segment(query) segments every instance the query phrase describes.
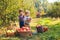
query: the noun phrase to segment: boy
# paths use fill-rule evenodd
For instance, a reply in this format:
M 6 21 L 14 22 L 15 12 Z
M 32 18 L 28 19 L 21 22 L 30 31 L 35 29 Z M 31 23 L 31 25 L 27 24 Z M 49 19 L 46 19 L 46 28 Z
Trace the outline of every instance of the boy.
M 20 9 L 19 12 L 20 16 L 19 14 L 19 23 L 21 29 L 24 25 L 24 13 L 22 9 Z

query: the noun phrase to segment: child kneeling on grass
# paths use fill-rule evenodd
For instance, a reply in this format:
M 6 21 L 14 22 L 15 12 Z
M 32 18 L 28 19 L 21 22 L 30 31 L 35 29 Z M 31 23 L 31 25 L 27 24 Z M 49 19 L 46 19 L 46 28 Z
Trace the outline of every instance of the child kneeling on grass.
M 38 33 L 42 33 L 47 31 L 49 29 L 46 27 L 41 25 L 37 25 L 36 28 Z

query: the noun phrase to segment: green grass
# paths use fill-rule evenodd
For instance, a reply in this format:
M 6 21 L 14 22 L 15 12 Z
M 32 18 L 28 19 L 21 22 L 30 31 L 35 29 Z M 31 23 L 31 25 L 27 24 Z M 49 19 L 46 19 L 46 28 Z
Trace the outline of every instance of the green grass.
M 32 40 L 59 40 L 60 38 L 60 23 L 59 23 L 55 25 L 48 26 L 49 30 L 43 33 L 40 33 L 36 35 L 34 35 L 30 38 L 27 39 Z M 5 38 L 5 40 L 18 40 L 23 38 L 20 38 L 16 37 L 18 38 L 13 37 L 11 38 L 7 38 L 9 39 Z M 37 28 L 33 27 L 31 28 L 34 30 Z M 1 38 L 1 40 L 4 40 L 4 38 Z
M 38 34 L 31 36 L 33 37 L 29 37 L 26 39 L 31 40 L 60 40 L 60 23 L 59 22 L 53 25 L 52 24 L 50 25 L 45 25 L 51 22 L 53 23 L 53 20 L 51 19 L 46 19 L 46 17 L 43 21 L 43 19 L 38 20 L 37 24 L 38 23 L 42 24 L 45 23 L 43 24 L 49 28 L 48 31 L 47 31 L 43 33 L 36 33 Z M 6 39 L 5 40 L 22 40 L 25 39 L 21 37 L 19 38 L 20 37 L 16 37 L 6 38 L 5 36 Z M 36 30 L 36 27 L 35 26 L 31 26 L 32 30 Z M 4 40 L 4 39 L 4 37 L 2 37 L 0 37 L 1 40 Z
M 50 26 L 49 25 L 49 30 L 48 31 L 43 33 L 39 33 L 38 35 L 34 35 L 33 40 L 36 36 L 39 40 L 40 37 L 40 40 L 56 40 L 60 39 L 60 24 L 58 22 L 58 24 Z

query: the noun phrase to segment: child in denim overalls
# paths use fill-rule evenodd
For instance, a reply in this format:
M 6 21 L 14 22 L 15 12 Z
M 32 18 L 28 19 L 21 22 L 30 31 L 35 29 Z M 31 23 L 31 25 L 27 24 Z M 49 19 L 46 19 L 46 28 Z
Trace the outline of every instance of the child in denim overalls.
M 19 11 L 19 15 L 20 13 L 19 18 L 19 23 L 21 29 L 24 25 L 24 13 L 22 9 L 20 10 Z

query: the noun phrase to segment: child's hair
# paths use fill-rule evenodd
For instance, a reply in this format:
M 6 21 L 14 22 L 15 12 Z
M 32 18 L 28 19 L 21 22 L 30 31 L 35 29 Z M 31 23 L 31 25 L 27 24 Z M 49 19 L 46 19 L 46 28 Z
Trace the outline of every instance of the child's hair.
M 26 9 L 25 14 L 29 14 L 28 13 L 30 14 L 30 11 L 28 9 L 27 11 Z
M 21 9 L 20 8 L 19 13 L 24 11 L 22 10 L 24 9 Z

